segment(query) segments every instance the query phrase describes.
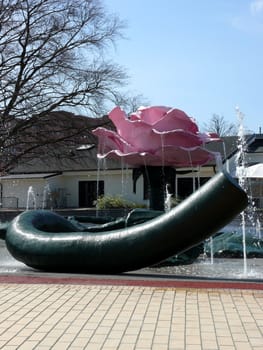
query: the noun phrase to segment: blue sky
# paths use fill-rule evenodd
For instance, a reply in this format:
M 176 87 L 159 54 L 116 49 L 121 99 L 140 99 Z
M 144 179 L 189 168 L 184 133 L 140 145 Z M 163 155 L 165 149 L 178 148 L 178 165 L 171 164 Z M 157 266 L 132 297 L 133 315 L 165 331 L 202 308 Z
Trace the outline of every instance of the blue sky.
M 200 127 L 211 118 L 214 113 L 224 117 L 228 122 L 237 123 L 236 106 L 239 106 L 240 110 L 244 115 L 244 124 L 247 129 L 258 132 L 260 125 L 263 129 L 263 0 L 107 0 L 103 1 L 109 12 L 115 13 L 128 24 L 124 32 L 126 38 L 118 41 L 112 58 L 125 68 L 130 78 L 129 90 L 135 94 L 143 94 L 149 101 L 151 105 L 165 105 L 184 110 L 187 114 L 195 119 Z

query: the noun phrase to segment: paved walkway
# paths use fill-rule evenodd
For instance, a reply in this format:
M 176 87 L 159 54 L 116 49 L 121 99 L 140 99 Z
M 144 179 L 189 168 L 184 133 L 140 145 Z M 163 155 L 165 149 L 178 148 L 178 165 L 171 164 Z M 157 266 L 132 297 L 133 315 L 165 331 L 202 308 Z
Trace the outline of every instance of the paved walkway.
M 10 349 L 63 350 L 67 349 L 74 350 L 90 349 L 123 350 L 137 349 L 146 350 L 234 350 L 263 350 L 263 291 L 251 289 L 187 288 L 156 286 L 138 286 L 86 284 L 49 284 L 11 283 L 1 282 L 0 287 L 0 349 L 8 350 Z

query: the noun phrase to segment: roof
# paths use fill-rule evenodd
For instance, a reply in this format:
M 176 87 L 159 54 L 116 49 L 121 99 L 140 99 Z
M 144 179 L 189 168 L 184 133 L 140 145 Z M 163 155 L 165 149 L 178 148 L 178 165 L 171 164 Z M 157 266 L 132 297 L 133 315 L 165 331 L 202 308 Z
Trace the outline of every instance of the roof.
M 32 157 L 25 158 L 16 165 L 8 174 L 16 174 L 27 175 L 38 174 L 53 174 L 65 171 L 93 171 L 99 168 L 98 160 L 97 156 L 98 152 L 98 139 L 91 131 L 99 126 L 105 126 L 108 128 L 115 129 L 107 115 L 101 118 L 91 118 L 75 115 L 71 113 L 60 111 L 52 114 L 53 118 L 52 121 L 53 125 L 57 119 L 68 127 L 73 123 L 85 131 L 80 134 L 76 133 L 74 137 L 69 140 L 45 149 L 45 147 Z M 223 163 L 227 159 L 231 158 L 238 150 L 238 136 L 222 137 L 222 142 L 212 142 L 206 145 L 207 149 L 214 152 L 219 152 L 222 156 Z M 249 135 L 245 137 L 248 145 L 247 152 L 263 152 L 263 135 Z M 122 169 L 121 161 L 113 159 L 106 159 L 104 161 L 108 170 Z M 214 166 L 217 161 L 212 161 L 207 166 Z
M 25 173 L 27 174 L 23 173 L 25 174 L 12 174 L 0 177 L 0 180 L 20 179 L 31 179 L 38 178 L 36 179 L 43 178 L 47 178 L 56 176 L 62 174 L 60 173 Z
M 64 154 L 60 156 L 59 154 L 54 154 L 54 156 L 47 155 L 43 155 L 38 158 L 34 158 L 24 163 L 19 163 L 10 173 L 14 174 L 42 172 L 42 173 L 49 172 L 76 171 L 90 171 L 99 169 L 98 168 L 97 149 L 95 146 L 93 149 L 83 150 L 72 150 L 66 155 Z M 121 169 L 121 163 L 116 160 L 106 159 L 107 169 Z
M 254 137 L 253 142 L 251 142 L 248 146 L 247 152 L 252 153 L 263 153 L 263 135 L 261 134 L 255 134 Z
M 225 136 L 227 137 L 222 137 L 222 141 L 220 146 L 220 142 L 212 143 L 208 145 L 208 149 L 212 151 L 219 152 L 220 152 L 222 156 L 223 162 L 228 159 L 229 159 L 238 152 L 239 137 L 237 136 Z M 246 145 L 246 149 L 245 152 L 250 153 L 262 153 L 263 155 L 263 135 L 261 134 L 254 134 L 252 135 L 246 135 L 244 136 Z
M 108 129 L 113 127 L 107 115 L 101 118 L 92 118 L 71 114 L 73 113 L 58 111 L 60 112 L 53 112 L 49 119 L 50 125 L 52 125 L 54 132 L 57 123 L 65 125 L 65 129 L 74 128 L 75 135 L 68 139 L 62 140 L 62 143 L 57 143 L 51 146 L 38 148 L 36 154 L 26 154 L 9 172 L 9 174 L 19 174 L 46 173 L 68 171 L 82 171 L 97 170 L 98 166 L 97 153 L 97 138 L 92 132 L 92 130 L 99 126 L 106 126 Z M 121 168 L 121 164 L 119 161 L 107 159 L 107 169 L 117 169 Z M 50 134 L 53 132 L 50 129 Z

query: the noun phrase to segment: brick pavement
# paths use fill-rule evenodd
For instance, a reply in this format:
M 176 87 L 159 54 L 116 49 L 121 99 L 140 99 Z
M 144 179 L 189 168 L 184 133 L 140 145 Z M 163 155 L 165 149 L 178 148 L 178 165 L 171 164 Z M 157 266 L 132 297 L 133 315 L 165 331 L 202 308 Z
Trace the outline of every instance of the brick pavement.
M 0 349 L 9 350 L 13 349 L 28 350 L 34 349 L 39 350 L 81 350 L 85 349 L 126 350 L 134 349 L 141 350 L 234 350 L 261 350 L 263 346 L 263 290 L 177 288 L 140 286 L 61 284 L 46 284 L 0 283 Z

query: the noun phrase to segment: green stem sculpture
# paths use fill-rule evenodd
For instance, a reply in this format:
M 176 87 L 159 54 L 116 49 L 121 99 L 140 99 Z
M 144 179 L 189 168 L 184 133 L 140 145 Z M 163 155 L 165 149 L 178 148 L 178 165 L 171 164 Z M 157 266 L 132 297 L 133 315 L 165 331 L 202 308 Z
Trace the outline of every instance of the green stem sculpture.
M 52 271 L 81 271 L 91 273 L 117 273 L 134 270 L 155 264 L 173 255 L 178 254 L 205 240 L 227 224 L 248 205 L 247 195 L 234 180 L 227 174 L 221 171 L 194 193 L 170 211 L 144 223 L 129 227 L 102 232 L 77 231 L 75 227 L 67 220 L 53 212 L 43 211 L 27 211 L 16 217 L 8 227 L 6 235 L 6 242 L 9 252 L 17 259 L 34 268 Z

